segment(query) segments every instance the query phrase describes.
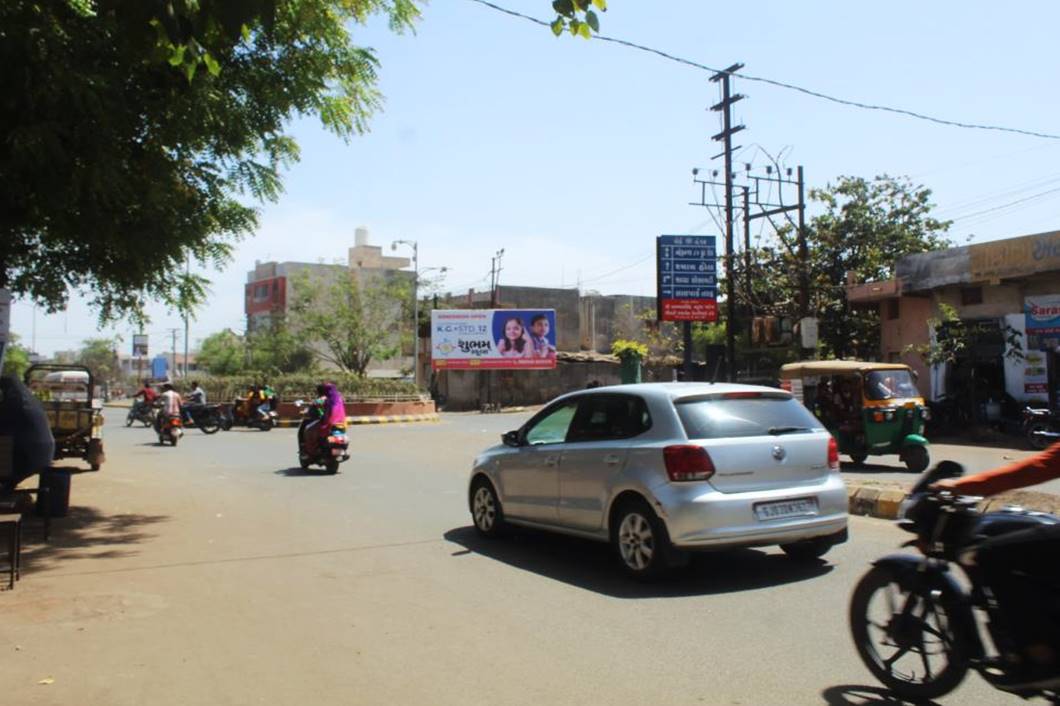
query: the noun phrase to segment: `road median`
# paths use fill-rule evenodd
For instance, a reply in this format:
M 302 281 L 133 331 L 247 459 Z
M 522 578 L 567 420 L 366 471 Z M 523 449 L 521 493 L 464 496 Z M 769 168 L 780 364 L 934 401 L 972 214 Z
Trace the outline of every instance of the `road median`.
M 892 520 L 897 519 L 900 505 L 908 493 L 909 486 L 896 483 L 859 483 L 847 483 L 849 513 L 852 514 Z M 1007 506 L 1018 506 L 1028 510 L 1060 515 L 1060 495 L 1030 491 L 1011 491 L 981 501 L 979 506 L 982 511 L 992 511 L 999 510 Z

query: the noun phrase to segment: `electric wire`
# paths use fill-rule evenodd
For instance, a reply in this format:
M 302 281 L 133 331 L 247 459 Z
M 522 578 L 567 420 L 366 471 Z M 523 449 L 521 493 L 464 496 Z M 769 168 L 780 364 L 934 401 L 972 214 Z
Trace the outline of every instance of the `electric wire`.
M 745 80 L 769 85 L 848 107 L 896 114 L 941 125 L 966 129 L 1001 132 L 1053 140 L 1060 140 L 1060 135 L 1004 126 L 975 123 L 945 119 L 906 109 L 841 98 L 783 81 L 733 71 L 731 75 Z M 721 69 L 714 68 L 660 50 L 623 39 L 596 34 L 592 37 L 600 41 L 612 43 L 655 55 L 670 61 L 713 73 L 726 73 Z M 502 13 L 546 27 L 550 27 L 551 23 L 495 4 L 486 0 L 469 0 Z

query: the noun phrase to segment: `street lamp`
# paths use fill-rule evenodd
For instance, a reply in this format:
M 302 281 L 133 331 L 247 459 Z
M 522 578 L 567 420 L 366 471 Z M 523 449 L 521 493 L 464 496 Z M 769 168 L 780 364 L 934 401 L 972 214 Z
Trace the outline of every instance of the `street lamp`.
M 398 245 L 404 245 L 412 248 L 413 255 L 412 259 L 414 271 L 413 293 L 414 303 L 414 324 L 413 328 L 414 340 L 414 379 L 417 389 L 420 385 L 419 338 L 419 327 L 418 286 L 420 275 L 418 264 L 418 242 L 409 240 L 396 240 L 391 243 L 391 250 L 396 252 Z M 446 272 L 448 267 L 432 267 L 424 269 L 424 272 L 435 270 Z

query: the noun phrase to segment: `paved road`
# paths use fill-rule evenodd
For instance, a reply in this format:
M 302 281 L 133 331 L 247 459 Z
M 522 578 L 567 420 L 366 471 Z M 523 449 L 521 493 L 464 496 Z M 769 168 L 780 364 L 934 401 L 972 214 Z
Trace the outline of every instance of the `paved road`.
M 464 486 L 471 457 L 518 420 L 512 416 L 447 416 L 440 424 L 355 428 L 352 433 L 355 458 L 335 477 L 303 475 L 294 464 L 294 431 L 234 431 L 209 437 L 193 431 L 177 449 L 157 447 L 148 431 L 107 425 L 109 461 L 101 473 L 75 477 L 72 516 L 60 522 L 52 545 L 39 544 L 35 527 L 29 531 L 25 578 L 14 592 L 0 592 L 0 686 L 6 703 L 96 706 L 194 704 L 894 704 L 869 688 L 873 682 L 851 649 L 844 616 L 851 587 L 873 558 L 893 550 L 905 536 L 884 521 L 852 518 L 853 539 L 815 567 L 798 566 L 773 549 L 705 556 L 673 581 L 648 587 L 620 578 L 601 545 L 524 533 L 499 542 L 481 542 L 469 527 Z M 972 677 L 943 703 L 1013 704 Z

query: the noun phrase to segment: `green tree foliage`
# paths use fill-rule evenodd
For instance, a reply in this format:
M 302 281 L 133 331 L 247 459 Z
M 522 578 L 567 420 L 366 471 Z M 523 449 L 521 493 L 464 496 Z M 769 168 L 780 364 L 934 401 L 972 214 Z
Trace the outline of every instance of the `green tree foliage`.
M 105 338 L 94 338 L 83 341 L 82 347 L 79 351 L 75 362 L 90 369 L 97 383 L 102 384 L 115 379 L 119 376 L 120 369 L 118 360 L 117 349 L 118 343 L 115 339 Z
M 30 351 L 18 343 L 19 336 L 11 334 L 4 350 L 4 355 L 2 373 L 5 376 L 9 375 L 21 379 L 23 375 L 30 365 Z
M 932 217 L 931 190 L 904 179 L 884 175 L 870 181 L 859 177 L 844 177 L 824 188 L 811 190 L 810 197 L 825 209 L 807 224 L 808 261 L 800 260 L 794 224 L 779 224 L 776 244 L 754 251 L 750 292 L 746 284 L 746 268 L 742 257 L 736 263 L 736 283 L 740 305 L 750 305 L 756 314 L 795 317 L 799 314 L 799 272 L 805 266 L 810 285 L 809 315 L 819 318 L 821 356 L 875 358 L 879 349 L 879 317 L 874 308 L 851 308 L 846 296 L 846 283 L 872 281 L 893 278 L 895 262 L 905 255 L 944 248 L 951 245 L 945 235 L 950 223 Z
M 318 356 L 344 371 L 363 376 L 372 361 L 388 360 L 399 354 L 403 341 L 409 334 L 411 283 L 399 274 L 366 274 L 314 279 L 303 273 L 293 280 L 290 326 L 306 341 L 319 342 Z
M 283 317 L 275 317 L 269 325 L 251 333 L 247 340 L 250 351 L 250 368 L 253 370 L 284 373 L 311 373 L 315 366 L 315 354 L 302 337 L 292 331 Z
M 550 28 L 557 37 L 568 31 L 574 36 L 579 36 L 585 39 L 591 38 L 593 32 L 599 32 L 599 18 L 595 10 L 602 12 L 607 10 L 606 0 L 556 0 L 551 4 L 557 15 Z
M 0 284 L 53 310 L 63 307 L 70 289 L 90 290 L 103 319 L 140 314 L 147 296 L 184 310 L 204 298 L 205 279 L 181 274 L 186 257 L 212 266 L 226 262 L 237 239 L 252 233 L 258 221 L 254 203 L 276 199 L 281 191 L 281 169 L 299 156 L 286 127 L 295 116 L 317 116 L 326 128 L 345 138 L 364 131 L 381 100 L 377 87 L 378 62 L 373 50 L 355 45 L 352 32 L 374 15 L 385 15 L 394 31 L 409 29 L 418 16 L 417 0 L 106 0 L 6 0 L 0 4 L 0 260 Z
M 224 376 L 235 375 L 244 371 L 247 366 L 245 345 L 242 337 L 228 329 L 207 336 L 202 342 L 197 356 L 197 360 L 200 367 L 211 375 Z

